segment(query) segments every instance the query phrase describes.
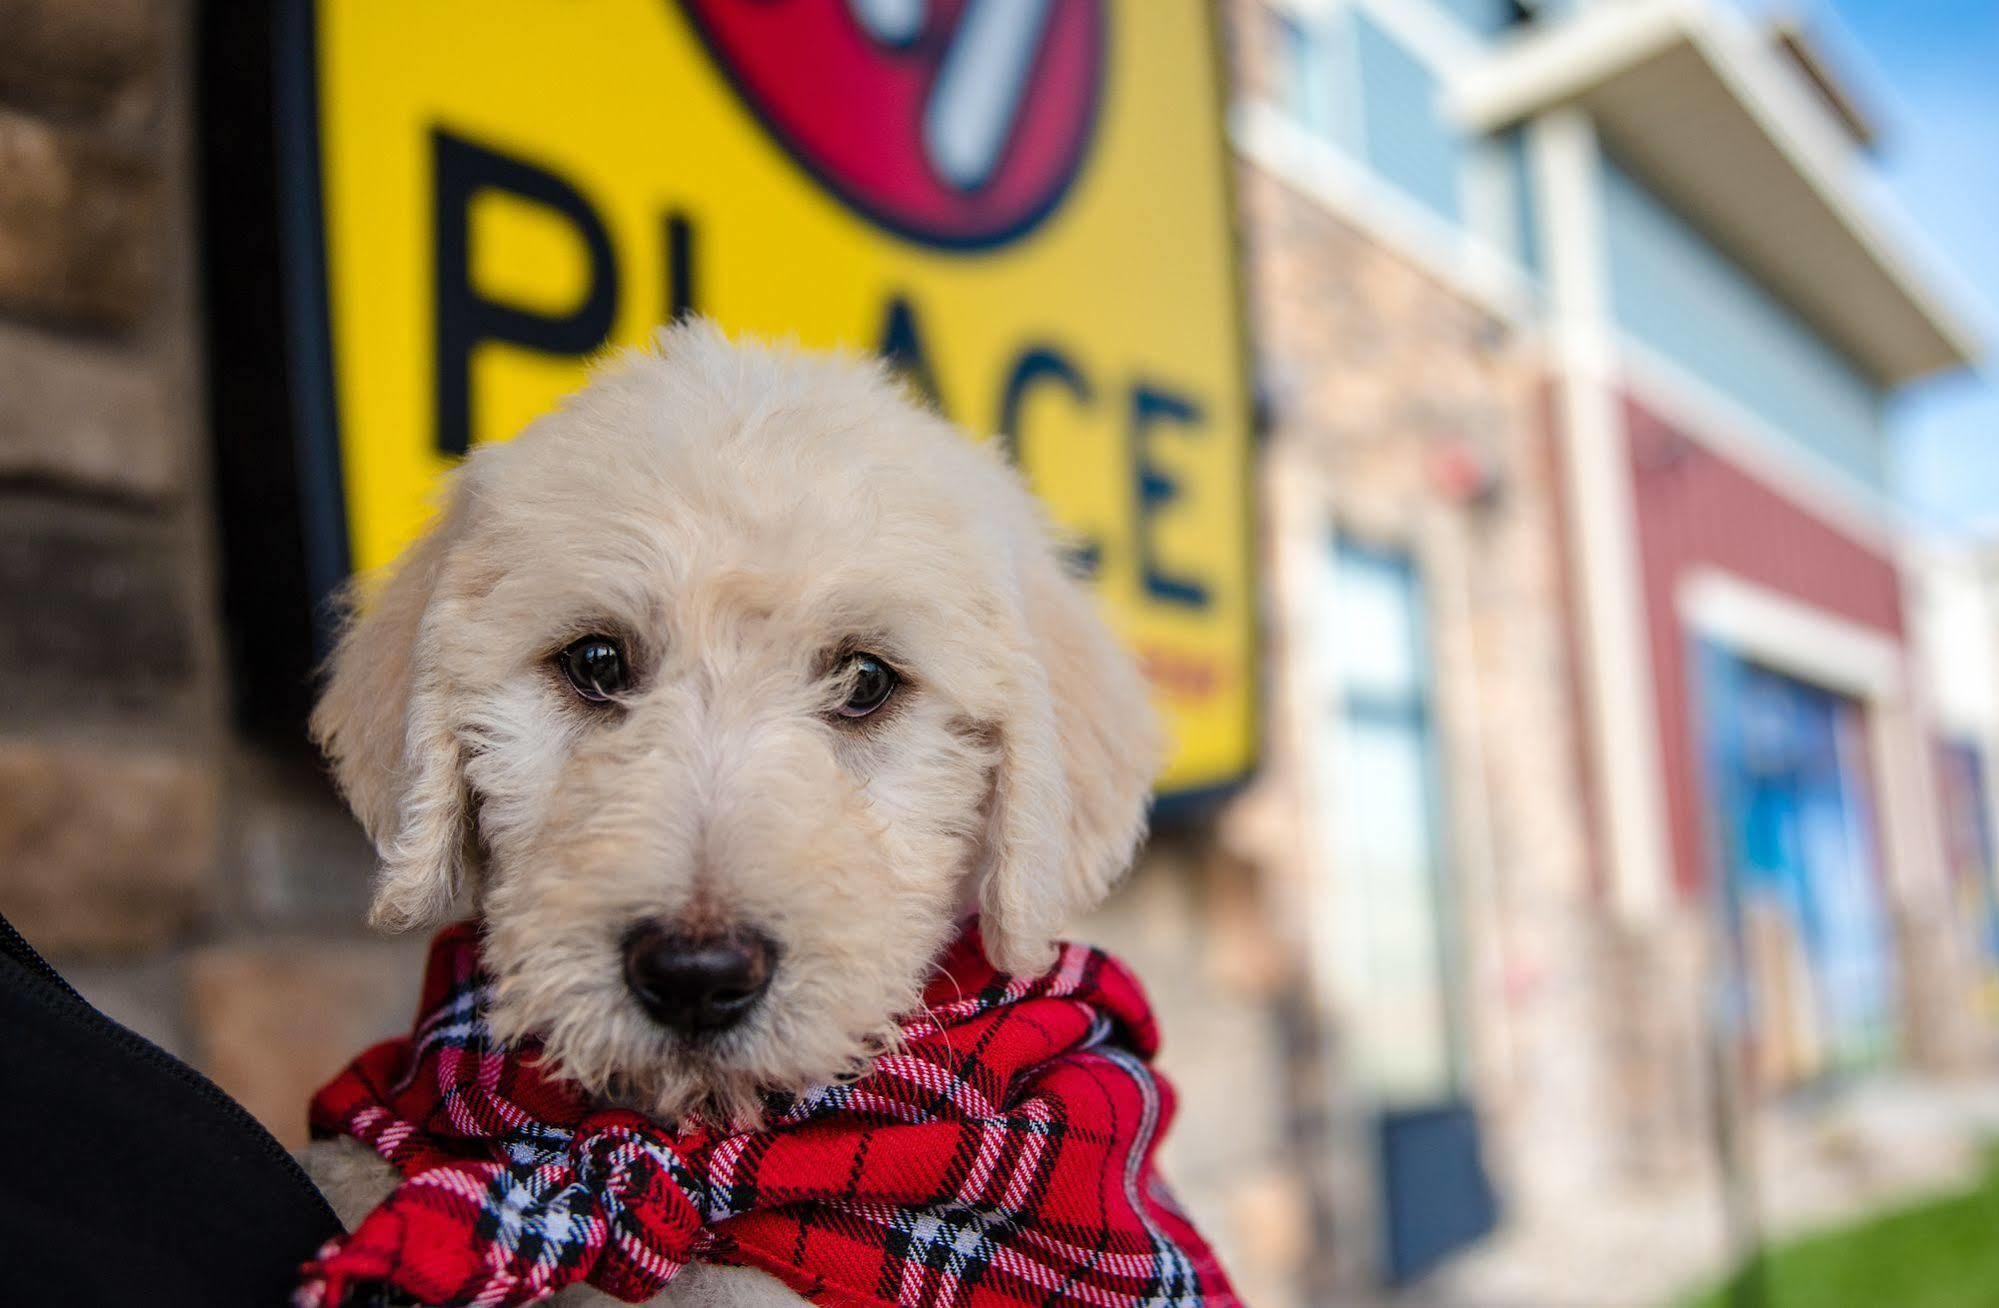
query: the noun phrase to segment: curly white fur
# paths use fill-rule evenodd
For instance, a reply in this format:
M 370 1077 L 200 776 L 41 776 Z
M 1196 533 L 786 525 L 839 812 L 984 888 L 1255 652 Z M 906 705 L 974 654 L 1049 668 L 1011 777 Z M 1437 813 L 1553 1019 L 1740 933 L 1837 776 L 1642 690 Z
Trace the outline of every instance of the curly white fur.
M 1131 860 L 1160 749 L 1137 671 L 1064 571 L 1038 506 L 1002 459 L 910 401 L 876 365 L 729 340 L 709 325 L 689 325 L 612 360 L 581 393 L 507 444 L 480 449 L 452 478 L 439 520 L 364 598 L 335 655 L 313 728 L 383 859 L 372 918 L 391 930 L 432 926 L 468 902 L 487 924 L 486 961 L 499 982 L 494 1024 L 508 1036 L 538 1035 L 559 1068 L 594 1091 L 669 1119 L 700 1111 L 749 1121 L 760 1089 L 794 1089 L 860 1071 L 917 1001 L 935 954 L 976 906 L 996 965 L 1038 970 L 1065 918 L 1103 896 Z M 624 988 L 619 940 L 639 918 L 763 930 L 781 950 L 772 987 L 748 1021 L 711 1042 L 686 1043 L 649 1019 Z M 603 630 L 629 641 L 637 684 L 608 712 L 579 704 L 550 663 L 569 640 Z M 879 652 L 907 674 L 890 707 L 860 729 L 831 715 L 840 650 Z

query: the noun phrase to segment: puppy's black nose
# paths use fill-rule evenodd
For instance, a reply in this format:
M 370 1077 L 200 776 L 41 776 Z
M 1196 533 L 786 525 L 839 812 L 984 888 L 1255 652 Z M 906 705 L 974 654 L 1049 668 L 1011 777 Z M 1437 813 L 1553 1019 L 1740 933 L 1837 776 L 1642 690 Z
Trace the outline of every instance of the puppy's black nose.
M 642 1005 L 658 1022 L 686 1036 L 709 1034 L 731 1027 L 747 1015 L 767 988 L 774 968 L 775 948 L 761 933 L 739 930 L 727 934 L 693 935 L 660 922 L 643 922 L 633 927 L 624 938 L 624 972 L 627 986 Z

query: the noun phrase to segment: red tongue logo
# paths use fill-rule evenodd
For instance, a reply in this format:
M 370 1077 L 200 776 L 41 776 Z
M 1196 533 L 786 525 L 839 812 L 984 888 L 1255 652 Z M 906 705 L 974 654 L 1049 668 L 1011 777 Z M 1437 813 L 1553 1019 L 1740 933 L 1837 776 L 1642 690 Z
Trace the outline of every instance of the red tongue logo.
M 743 97 L 800 163 L 845 203 L 883 227 L 924 243 L 959 248 L 995 245 L 1021 236 L 1056 207 L 1081 164 L 1095 120 L 1104 65 L 1105 27 L 1102 0 L 679 0 L 682 6 Z

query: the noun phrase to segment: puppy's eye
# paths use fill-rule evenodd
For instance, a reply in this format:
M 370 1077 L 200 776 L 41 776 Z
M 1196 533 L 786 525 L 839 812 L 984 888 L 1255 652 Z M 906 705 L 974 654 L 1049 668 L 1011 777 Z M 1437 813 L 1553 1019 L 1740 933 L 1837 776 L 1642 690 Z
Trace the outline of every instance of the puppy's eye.
M 887 664 L 875 656 L 864 652 L 851 655 L 846 663 L 849 679 L 849 692 L 838 709 L 840 716 L 852 719 L 864 718 L 878 710 L 889 700 L 900 681 L 898 674 Z
M 627 688 L 629 679 L 628 666 L 622 650 L 616 641 L 603 635 L 589 635 L 576 640 L 559 652 L 555 661 L 580 698 L 593 703 L 605 703 Z

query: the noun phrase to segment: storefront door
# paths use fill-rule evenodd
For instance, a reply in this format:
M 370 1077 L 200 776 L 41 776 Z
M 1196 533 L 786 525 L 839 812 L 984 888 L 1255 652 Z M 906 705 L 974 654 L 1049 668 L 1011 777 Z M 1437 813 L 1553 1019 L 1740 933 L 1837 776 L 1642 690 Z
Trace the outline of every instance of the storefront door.
M 1782 1090 L 1873 1066 L 1887 1055 L 1893 1039 L 1894 957 L 1882 889 L 1864 710 L 1857 701 L 1743 659 L 1715 643 L 1701 648 L 1702 697 L 1712 800 L 1710 829 L 1720 880 L 1720 903 L 1737 967 L 1731 990 L 1745 1047 L 1761 1089 Z

